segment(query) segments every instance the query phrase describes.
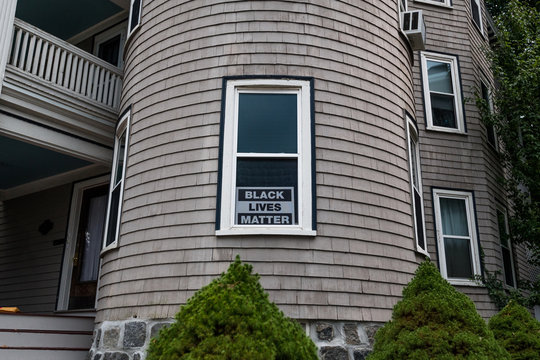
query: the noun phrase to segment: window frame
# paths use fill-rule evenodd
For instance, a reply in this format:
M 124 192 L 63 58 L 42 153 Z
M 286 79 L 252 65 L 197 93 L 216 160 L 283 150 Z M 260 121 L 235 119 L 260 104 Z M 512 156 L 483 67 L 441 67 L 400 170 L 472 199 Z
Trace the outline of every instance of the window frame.
M 506 208 L 502 206 L 497 206 L 496 211 L 497 217 L 498 231 L 498 235 L 499 243 L 501 254 L 502 267 L 503 271 L 502 273 L 505 286 L 513 288 L 517 288 L 517 283 L 515 267 L 514 259 L 513 248 L 510 235 L 508 221 L 508 217 Z M 505 248 L 508 250 L 510 258 L 510 265 L 512 274 L 512 278 L 513 284 L 508 284 L 506 281 L 506 274 L 507 270 L 504 261 L 504 257 L 503 248 Z M 508 246 L 503 245 L 500 231 L 501 225 L 499 222 L 499 213 L 502 215 L 504 222 L 503 226 L 507 236 Z
M 458 56 L 423 51 L 420 52 L 422 81 L 426 127 L 429 130 L 454 133 L 465 134 L 466 130 L 463 99 L 460 77 L 460 73 Z M 452 85 L 454 99 L 455 119 L 457 127 L 453 128 L 433 125 L 433 121 L 429 82 L 427 65 L 427 61 L 430 61 L 450 64 Z
M 111 171 L 110 184 L 108 193 L 107 210 L 104 232 L 103 244 L 101 253 L 103 253 L 118 246 L 118 238 L 121 221 L 123 197 L 127 164 L 127 159 L 129 144 L 129 137 L 131 114 L 131 112 L 129 108 L 122 116 L 118 122 L 116 129 L 115 136 L 114 153 Z M 107 245 L 108 236 L 112 211 L 111 206 L 113 192 L 120 186 L 119 193 L 119 197 L 117 210 L 117 215 L 115 229 L 114 240 Z M 120 140 L 125 133 L 125 145 L 124 152 L 121 156 L 123 157 L 122 172 L 122 177 L 116 183 L 117 171 L 118 171 L 117 162 L 119 158 L 120 144 Z
M 418 128 L 417 130 L 416 122 L 408 114 L 406 115 L 407 125 L 408 152 L 409 160 L 409 171 L 411 187 L 411 203 L 413 212 L 414 234 L 417 251 L 429 257 L 429 253 L 427 249 L 427 242 L 425 226 L 425 222 L 424 203 L 421 170 L 420 160 L 419 141 Z M 421 216 L 420 221 L 422 225 L 421 231 L 423 236 L 424 248 L 422 248 L 420 244 L 417 214 L 417 205 L 415 201 L 415 190 L 418 194 L 420 199 L 419 203 Z M 413 174 L 416 168 L 416 178 L 418 182 L 417 189 L 415 189 L 414 174 Z M 416 146 L 413 148 L 410 142 L 414 142 Z M 412 164 L 414 159 L 416 159 L 416 164 Z M 415 151 L 415 156 L 413 156 L 413 151 Z
M 452 0 L 445 0 L 441 2 L 440 1 L 432 0 L 414 0 L 414 2 L 416 2 L 436 6 L 448 8 L 452 8 Z
M 134 32 L 140 27 L 142 15 L 143 1 L 144 0 L 130 0 L 129 16 L 128 20 L 127 33 L 127 37 L 129 38 L 133 32 Z M 137 23 L 132 28 L 132 21 L 134 5 L 136 1 L 138 1 L 138 16 Z
M 220 172 L 217 201 L 216 236 L 231 235 L 293 235 L 316 236 L 315 208 L 313 148 L 314 144 L 313 121 L 313 78 L 275 78 L 264 78 L 224 78 L 222 106 L 222 128 L 220 142 Z M 238 155 L 237 149 L 238 133 L 238 106 L 239 94 L 244 92 L 267 93 L 297 93 L 297 156 L 279 153 L 249 153 L 248 158 L 297 158 L 298 198 L 298 225 L 239 225 L 234 223 L 236 200 L 236 166 Z M 242 153 L 241 157 L 247 157 Z
M 472 21 L 483 36 L 484 33 L 483 28 L 482 8 L 480 0 L 470 0 L 471 13 L 471 17 Z M 476 5 L 478 9 L 478 24 L 476 21 L 474 17 L 474 13 L 473 8 L 474 5 Z
M 111 40 L 117 36 L 120 36 L 119 53 L 118 58 L 118 62 L 115 66 L 119 68 L 123 68 L 123 54 L 125 42 L 127 37 L 126 32 L 125 21 L 116 25 L 98 34 L 94 38 L 93 53 L 97 58 L 99 54 L 99 49 L 100 45 L 105 43 L 110 40 Z
M 490 113 L 493 113 L 494 111 L 493 101 L 491 95 L 490 86 L 488 86 L 486 81 L 481 80 L 481 85 L 480 90 L 482 99 L 487 102 Z M 498 152 L 498 139 L 496 130 L 493 125 L 488 125 L 484 124 L 486 129 L 486 137 L 487 143 L 493 147 Z M 493 139 L 491 139 L 490 132 L 490 128 L 493 134 Z
M 475 276 L 480 275 L 482 271 L 481 267 L 476 217 L 475 213 L 474 196 L 473 192 L 452 190 L 437 188 L 432 188 L 433 202 L 433 212 L 435 220 L 435 234 L 437 246 L 439 267 L 441 276 L 454 285 L 473 286 L 478 286 L 474 278 Z M 472 279 L 464 278 L 452 278 L 448 276 L 448 272 L 446 264 L 446 257 L 444 243 L 444 235 L 442 232 L 442 222 L 440 206 L 440 198 L 458 199 L 465 201 L 467 223 L 469 235 L 469 240 L 471 255 L 472 275 Z

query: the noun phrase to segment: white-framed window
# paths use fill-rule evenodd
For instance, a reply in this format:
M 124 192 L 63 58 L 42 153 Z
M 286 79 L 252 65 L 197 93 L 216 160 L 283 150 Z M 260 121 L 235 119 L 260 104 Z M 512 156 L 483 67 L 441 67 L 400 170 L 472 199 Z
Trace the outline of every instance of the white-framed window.
M 506 209 L 498 206 L 497 211 L 497 217 L 499 237 L 503 266 L 503 275 L 506 286 L 514 287 L 516 286 L 516 282 L 514 265 L 512 247 L 509 231 L 507 213 Z
M 125 21 L 119 24 L 98 34 L 94 38 L 94 55 L 112 64 L 113 65 L 121 68 L 123 65 L 123 49 L 126 38 L 126 24 Z
M 481 13 L 482 13 L 480 0 L 470 0 L 471 7 L 471 11 L 472 19 L 474 23 L 483 35 L 483 30 L 482 17 Z
M 414 226 L 415 232 L 416 247 L 418 251 L 428 256 L 425 232 L 425 224 L 423 200 L 422 184 L 418 138 L 418 133 L 416 125 L 412 119 L 408 116 L 406 116 L 408 125 L 407 130 L 409 149 L 409 156 L 410 176 L 412 200 Z
M 398 0 L 398 11 L 399 21 L 400 31 L 403 31 L 403 23 L 402 25 L 403 20 L 403 16 L 402 14 L 408 10 L 408 0 Z
M 426 52 L 421 52 L 421 63 L 425 109 L 425 114 L 427 129 L 451 132 L 464 133 L 465 127 L 461 89 L 459 74 L 458 60 L 456 56 Z
M 446 7 L 452 7 L 452 0 L 413 0 L 416 2 L 422 3 L 439 6 Z
M 142 8 L 142 0 L 130 0 L 130 11 L 128 23 L 128 36 L 140 25 Z
M 129 140 L 130 112 L 129 109 L 121 118 L 117 125 L 114 149 L 113 162 L 109 191 L 106 220 L 103 244 L 103 251 L 113 248 L 117 246 L 122 206 L 125 174 L 127 158 L 127 152 Z
M 484 81 L 481 81 L 481 94 L 482 98 L 488 106 L 490 112 L 493 112 L 493 103 L 491 99 L 490 92 L 488 87 Z M 493 125 L 486 125 L 486 134 L 488 143 L 496 149 L 498 148 L 498 144 L 497 137 L 495 129 Z
M 473 199 L 472 192 L 437 189 L 433 189 L 433 198 L 439 263 L 441 275 L 451 283 L 457 285 L 475 285 L 474 279 L 475 275 L 480 275 L 481 271 Z
M 247 234 L 268 234 L 315 235 L 314 209 L 312 175 L 312 80 L 304 79 L 225 79 L 224 111 L 222 115 L 221 182 L 216 221 L 216 235 Z

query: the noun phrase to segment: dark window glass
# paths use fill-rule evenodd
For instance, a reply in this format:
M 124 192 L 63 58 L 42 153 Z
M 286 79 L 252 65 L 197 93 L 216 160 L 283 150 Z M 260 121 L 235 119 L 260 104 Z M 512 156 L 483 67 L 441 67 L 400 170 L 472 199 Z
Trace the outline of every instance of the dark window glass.
M 494 146 L 496 145 L 496 139 L 495 130 L 493 126 L 493 125 L 488 124 L 486 125 L 487 135 L 487 139 L 490 144 Z M 481 94 L 484 101 L 485 101 L 489 109 L 490 103 L 489 92 L 487 87 L 483 82 L 481 85 Z
M 139 23 L 140 12 L 141 0 L 134 0 L 132 4 L 131 11 L 131 16 L 130 31 L 132 31 Z
M 447 95 L 431 93 L 430 98 L 431 102 L 433 125 L 438 126 L 450 128 L 457 128 L 454 105 L 454 99 L 453 95 Z
M 504 268 L 505 280 L 506 284 L 510 286 L 514 286 L 513 273 L 511 254 L 510 250 L 506 248 L 502 248 L 503 262 Z
M 443 235 L 469 236 L 467 214 L 465 201 L 461 199 L 445 198 L 440 198 L 440 204 L 441 218 L 443 230 Z
M 109 211 L 109 220 L 107 234 L 106 242 L 105 246 L 109 246 L 111 244 L 115 241 L 117 225 L 119 200 L 120 194 L 121 186 L 116 186 L 116 187 L 111 194 L 110 206 Z
M 477 0 L 471 0 L 472 17 L 474 22 L 479 28 L 481 27 L 480 20 L 480 10 L 476 1 Z
M 423 249 L 424 250 L 426 250 L 423 227 L 424 226 L 422 216 L 422 207 L 420 194 L 415 189 L 414 194 L 414 205 L 416 220 L 416 228 L 418 243 L 419 247 Z
M 118 147 L 116 163 L 115 169 L 116 169 L 115 173 L 116 173 L 114 185 L 118 184 L 123 178 L 124 165 L 124 161 L 126 141 L 126 132 L 124 131 L 119 139 L 119 143 Z
M 471 257 L 470 243 L 469 239 L 461 239 L 448 237 L 444 237 L 444 243 L 446 260 L 447 274 L 449 278 L 466 278 L 468 279 L 473 277 L 473 273 Z
M 122 36 L 118 35 L 113 38 L 106 41 L 106 42 L 99 44 L 98 55 L 99 58 L 104 60 L 117 67 L 119 62 L 119 58 L 120 40 Z
M 236 186 L 239 187 L 294 187 L 294 206 L 295 210 L 294 219 L 294 224 L 298 224 L 298 173 L 297 168 L 298 164 L 297 159 L 263 159 L 237 158 L 237 171 Z
M 238 144 L 237 151 L 241 153 L 297 153 L 297 94 L 242 93 L 240 93 L 239 98 L 238 129 Z

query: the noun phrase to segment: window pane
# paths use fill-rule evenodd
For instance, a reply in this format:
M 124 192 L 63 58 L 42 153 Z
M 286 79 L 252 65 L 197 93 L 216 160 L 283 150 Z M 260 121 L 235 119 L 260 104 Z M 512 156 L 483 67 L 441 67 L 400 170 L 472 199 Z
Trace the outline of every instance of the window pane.
M 440 92 L 449 94 L 453 94 L 452 83 L 452 77 L 451 64 L 443 62 L 439 62 L 427 60 L 428 75 L 429 85 L 429 90 L 432 91 Z
M 455 114 L 454 103 L 454 99 L 453 95 L 449 95 L 437 94 L 430 94 L 433 123 L 434 126 L 438 126 L 452 128 L 457 128 Z
M 256 153 L 297 153 L 297 94 L 240 93 L 239 98 L 238 131 L 238 146 L 237 151 L 241 153 L 255 152 Z
M 134 29 L 139 23 L 140 11 L 141 0 L 133 0 L 132 6 L 131 9 L 131 16 L 130 31 Z
M 423 232 L 424 227 L 422 215 L 422 200 L 417 190 L 415 188 L 414 193 L 414 207 L 416 219 L 416 229 L 418 242 L 418 246 L 424 250 L 426 250 L 424 235 L 424 230 Z
M 410 141 L 411 163 L 412 180 L 413 182 L 414 187 L 418 189 L 419 185 L 418 172 L 418 166 L 417 149 L 417 145 L 413 138 L 411 136 Z
M 508 236 L 508 232 L 506 226 L 506 219 L 504 213 L 501 211 L 497 210 L 498 227 L 499 231 L 499 237 L 501 245 L 508 248 L 509 247 Z
M 514 286 L 513 273 L 512 263 L 510 250 L 506 248 L 502 248 L 503 260 L 505 279 L 506 284 L 510 286 Z
M 122 36 L 118 35 L 113 38 L 103 43 L 99 44 L 98 55 L 99 58 L 104 60 L 110 63 L 115 66 L 118 66 L 119 54 L 121 38 Z
M 298 224 L 298 195 L 297 172 L 297 159 L 255 159 L 239 158 L 237 161 L 237 172 L 236 187 L 256 187 L 260 188 L 285 187 L 292 187 L 294 190 L 294 215 L 293 224 Z
M 480 16 L 478 4 L 477 4 L 476 0 L 471 0 L 472 17 L 477 26 L 480 27 Z
M 88 214 L 87 227 L 84 232 L 84 240 L 82 260 L 80 278 L 80 282 L 91 281 L 96 281 L 97 279 L 99 267 L 99 257 L 104 228 L 107 200 L 106 195 L 101 195 L 90 199 Z
M 124 131 L 119 139 L 116 163 L 115 170 L 116 168 L 115 174 L 116 172 L 115 181 L 115 185 L 119 183 L 122 180 L 123 176 L 123 168 L 125 152 L 125 148 L 126 144 L 125 145 L 126 137 L 126 132 Z
M 470 244 L 468 239 L 459 239 L 444 237 L 444 243 L 446 260 L 447 272 L 448 277 L 455 278 L 465 278 L 467 279 L 472 278 L 473 274 L 471 258 Z
M 111 244 L 115 241 L 117 224 L 118 215 L 119 207 L 119 201 L 121 186 L 117 186 L 113 191 L 110 196 L 111 196 L 109 214 L 109 220 L 107 234 L 106 243 L 105 247 Z
M 443 235 L 469 236 L 466 208 L 465 200 L 449 198 L 440 198 L 440 203 L 441 219 L 443 231 Z

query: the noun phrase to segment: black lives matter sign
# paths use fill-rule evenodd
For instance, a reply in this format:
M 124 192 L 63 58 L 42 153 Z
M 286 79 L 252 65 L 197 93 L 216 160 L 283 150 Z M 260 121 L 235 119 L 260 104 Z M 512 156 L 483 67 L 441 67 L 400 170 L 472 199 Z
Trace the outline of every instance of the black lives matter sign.
M 264 187 L 238 187 L 236 201 L 236 224 L 241 225 L 294 225 L 294 191 L 293 187 L 274 187 L 268 188 Z

